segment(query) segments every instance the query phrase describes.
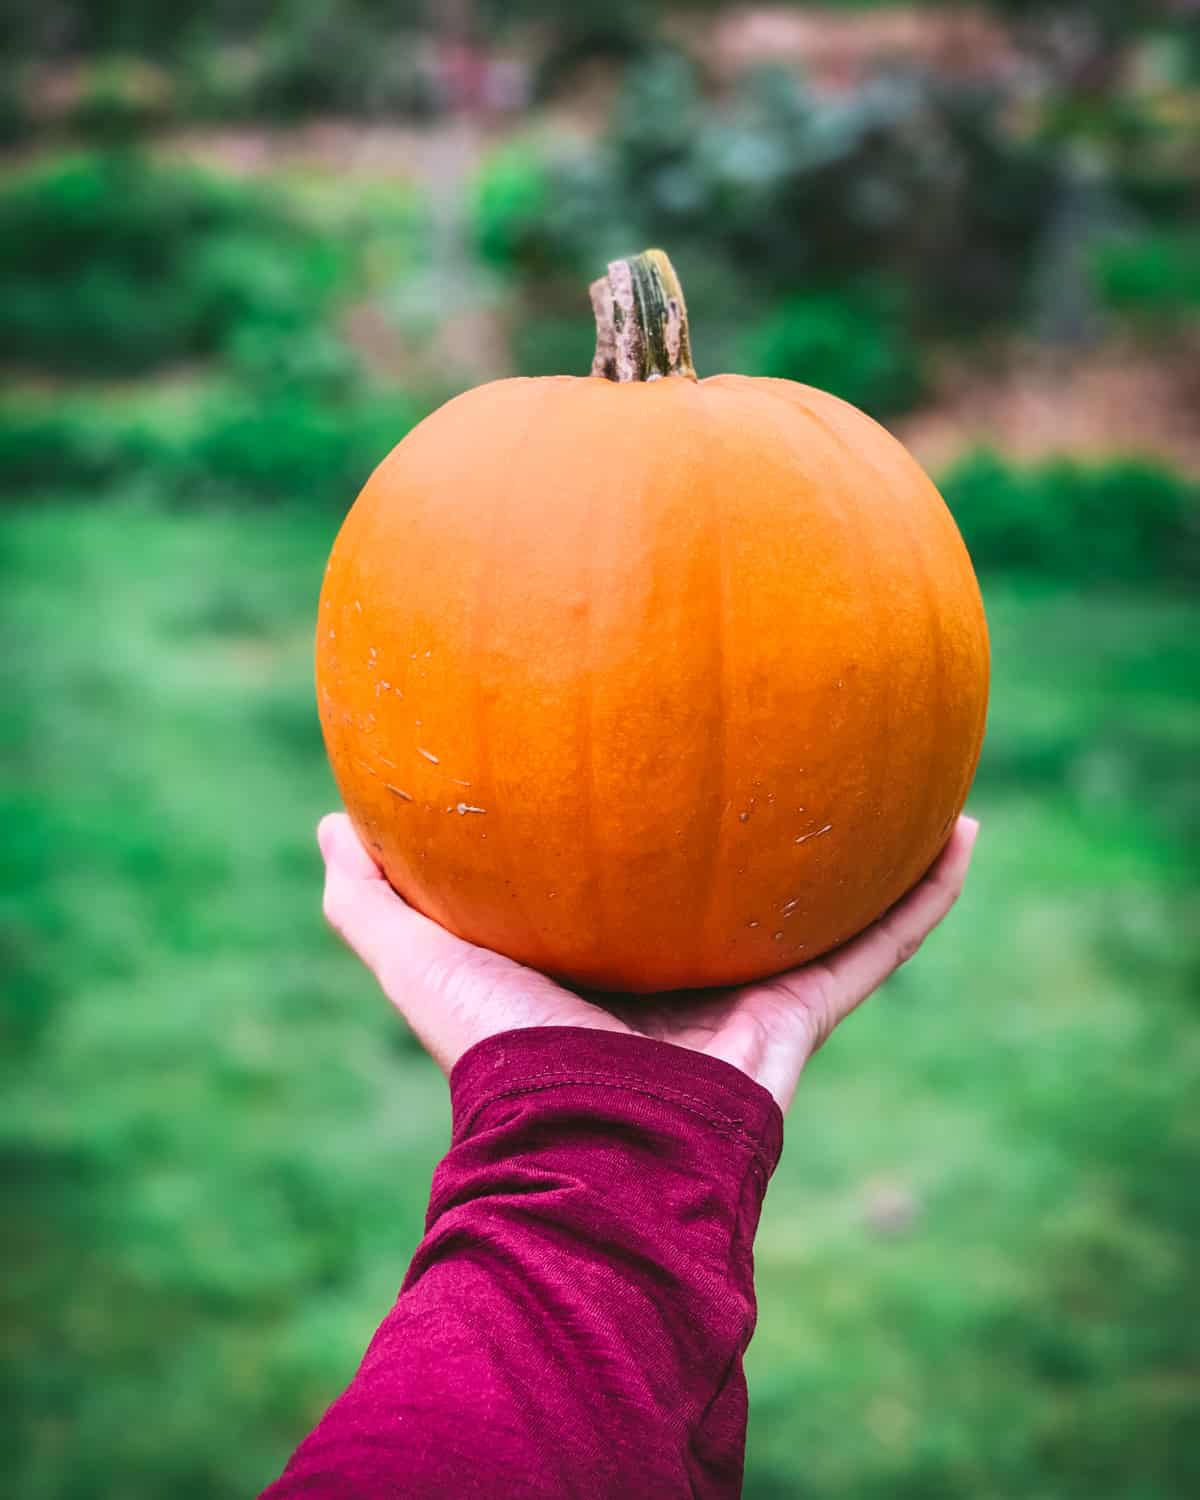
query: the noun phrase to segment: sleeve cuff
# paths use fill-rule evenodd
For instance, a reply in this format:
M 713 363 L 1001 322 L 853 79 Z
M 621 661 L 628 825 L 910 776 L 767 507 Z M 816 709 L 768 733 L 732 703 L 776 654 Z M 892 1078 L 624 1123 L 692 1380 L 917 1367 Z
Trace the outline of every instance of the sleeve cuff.
M 455 1145 L 468 1138 L 481 1111 L 496 1100 L 572 1085 L 604 1086 L 661 1100 L 703 1121 L 716 1133 L 731 1137 L 753 1152 L 766 1178 L 771 1175 L 782 1151 L 783 1123 L 781 1111 L 769 1092 L 732 1064 L 700 1052 L 638 1035 L 577 1027 L 531 1027 L 499 1033 L 472 1046 L 459 1060 L 450 1074 Z

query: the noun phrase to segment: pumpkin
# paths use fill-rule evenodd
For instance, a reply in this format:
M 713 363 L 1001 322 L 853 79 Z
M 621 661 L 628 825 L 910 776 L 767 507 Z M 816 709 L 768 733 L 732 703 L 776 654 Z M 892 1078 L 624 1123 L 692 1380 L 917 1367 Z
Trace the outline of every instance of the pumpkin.
M 984 734 L 989 648 L 977 581 L 959 532 L 932 482 L 898 441 L 856 408 L 801 383 L 730 375 L 696 379 L 682 294 L 667 257 L 654 251 L 614 264 L 592 289 L 599 333 L 592 375 L 497 380 L 452 399 L 410 432 L 372 474 L 336 538 L 320 598 L 316 661 L 319 712 L 333 773 L 354 826 L 398 893 L 453 933 L 583 987 L 644 993 L 746 982 L 819 956 L 873 922 L 924 874 L 945 844 L 971 785 Z

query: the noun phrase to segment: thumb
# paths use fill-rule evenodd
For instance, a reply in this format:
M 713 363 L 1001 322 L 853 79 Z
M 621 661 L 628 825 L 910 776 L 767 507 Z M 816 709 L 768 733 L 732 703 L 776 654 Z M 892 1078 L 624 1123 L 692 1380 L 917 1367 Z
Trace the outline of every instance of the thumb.
M 422 973 L 435 962 L 452 957 L 462 945 L 459 940 L 409 906 L 390 885 L 357 836 L 347 815 L 341 813 L 324 816 L 318 827 L 318 842 L 326 865 L 323 913 L 330 925 L 371 970 L 397 1008 L 411 986 L 395 981 Z
M 327 874 L 338 874 L 352 879 L 384 881 L 383 874 L 357 836 L 347 815 L 343 813 L 325 815 L 318 824 L 317 835 L 318 843 L 326 865 Z
M 386 995 L 433 1057 L 447 1071 L 468 1046 L 481 1038 L 520 1025 L 553 1024 L 562 1011 L 565 992 L 547 978 L 472 946 L 412 908 L 395 892 L 359 840 L 346 814 L 326 815 L 317 830 L 326 870 L 323 912 L 330 925 L 371 970 Z

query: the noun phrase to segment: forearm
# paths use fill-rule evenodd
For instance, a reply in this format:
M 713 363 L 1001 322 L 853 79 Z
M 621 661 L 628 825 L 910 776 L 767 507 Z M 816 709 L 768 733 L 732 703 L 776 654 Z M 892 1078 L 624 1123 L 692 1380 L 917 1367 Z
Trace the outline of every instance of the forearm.
M 754 1322 L 751 1246 L 765 1184 L 780 1149 L 782 1120 L 766 1092 L 723 1062 L 643 1038 L 566 1028 L 541 1028 L 496 1036 L 465 1055 L 452 1077 L 455 1119 L 452 1149 L 436 1172 L 426 1232 L 395 1307 L 378 1332 L 352 1384 L 298 1451 L 270 1498 L 384 1495 L 546 1497 L 735 1496 L 740 1489 L 745 1423 L 745 1391 L 741 1362 Z

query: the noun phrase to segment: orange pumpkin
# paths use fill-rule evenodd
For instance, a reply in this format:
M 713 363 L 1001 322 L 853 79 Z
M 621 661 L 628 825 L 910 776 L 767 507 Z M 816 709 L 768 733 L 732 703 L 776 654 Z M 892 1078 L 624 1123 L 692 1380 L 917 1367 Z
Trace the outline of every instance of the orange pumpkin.
M 748 981 L 817 956 L 864 928 L 920 879 L 944 845 L 967 796 L 984 736 L 989 650 L 979 590 L 964 544 L 936 488 L 906 450 L 878 424 L 843 401 L 798 383 L 727 375 L 695 379 L 679 283 L 661 251 L 615 263 L 593 290 L 601 333 L 593 376 L 501 380 L 459 395 L 415 428 L 376 469 L 346 519 L 329 560 L 318 616 L 318 704 L 333 772 L 354 825 L 399 893 L 452 932 L 582 986 L 645 992 Z

